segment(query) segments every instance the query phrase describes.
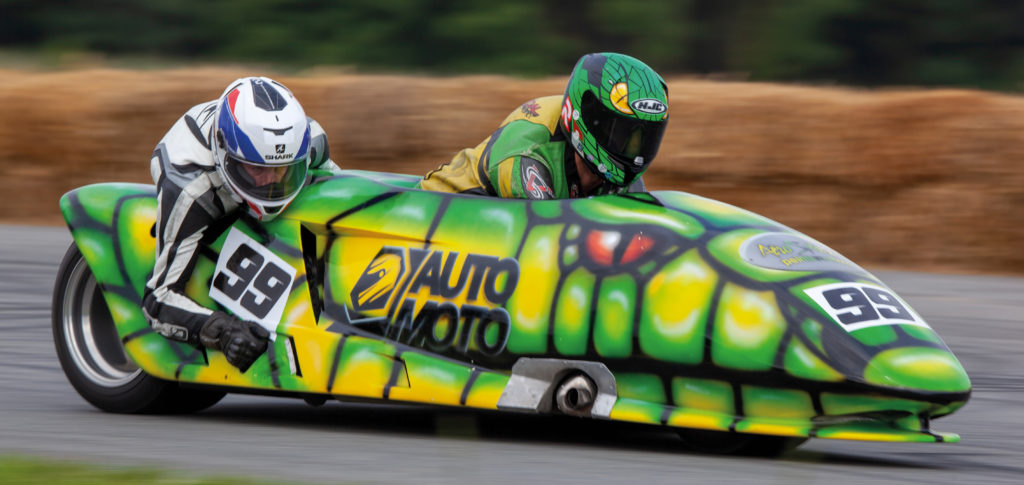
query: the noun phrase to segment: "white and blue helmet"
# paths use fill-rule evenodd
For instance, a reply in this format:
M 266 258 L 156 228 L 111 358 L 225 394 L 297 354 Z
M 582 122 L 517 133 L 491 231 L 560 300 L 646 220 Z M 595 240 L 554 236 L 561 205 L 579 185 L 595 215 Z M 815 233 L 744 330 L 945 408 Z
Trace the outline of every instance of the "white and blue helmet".
M 287 207 L 304 185 L 309 162 L 310 132 L 309 123 L 303 109 L 294 96 L 284 85 L 265 77 L 245 77 L 232 82 L 219 99 L 215 115 L 213 151 L 215 165 L 223 180 L 253 217 L 263 221 L 271 220 Z

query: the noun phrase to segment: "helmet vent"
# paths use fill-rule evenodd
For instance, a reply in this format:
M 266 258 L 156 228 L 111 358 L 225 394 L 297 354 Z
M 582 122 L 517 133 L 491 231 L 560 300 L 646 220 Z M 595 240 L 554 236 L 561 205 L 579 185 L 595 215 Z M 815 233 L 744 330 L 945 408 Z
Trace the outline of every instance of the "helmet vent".
M 256 78 L 250 80 L 253 92 L 253 101 L 256 107 L 268 111 L 282 111 L 288 104 L 287 100 L 276 87 L 262 79 Z
M 277 136 L 282 136 L 288 131 L 295 127 L 289 126 L 281 129 L 269 128 L 264 128 L 264 131 L 270 132 Z

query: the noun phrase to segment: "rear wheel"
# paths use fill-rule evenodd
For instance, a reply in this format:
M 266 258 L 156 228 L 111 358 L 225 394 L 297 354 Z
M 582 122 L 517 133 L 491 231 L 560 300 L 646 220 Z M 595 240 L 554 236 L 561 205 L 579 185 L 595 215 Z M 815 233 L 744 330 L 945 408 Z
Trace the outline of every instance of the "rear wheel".
M 799 438 L 763 435 L 695 429 L 681 428 L 677 431 L 687 449 L 701 453 L 742 455 L 747 456 L 774 457 L 790 450 L 794 449 L 807 440 L 807 438 Z
M 184 413 L 197 411 L 213 405 L 224 396 L 223 392 L 181 388 L 177 383 L 155 378 L 145 373 L 130 360 L 124 350 L 108 308 L 96 280 L 76 245 L 72 244 L 61 263 L 54 288 L 52 307 L 52 328 L 55 347 L 61 366 L 70 383 L 85 400 L 103 411 L 119 413 Z

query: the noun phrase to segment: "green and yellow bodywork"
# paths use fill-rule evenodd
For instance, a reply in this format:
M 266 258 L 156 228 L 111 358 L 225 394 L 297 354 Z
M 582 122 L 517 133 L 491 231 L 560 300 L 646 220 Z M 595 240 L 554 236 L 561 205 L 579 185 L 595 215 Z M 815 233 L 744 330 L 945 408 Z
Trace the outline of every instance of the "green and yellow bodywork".
M 220 308 L 210 295 L 219 253 L 230 230 L 243 232 L 296 270 L 270 350 L 244 374 L 226 362 L 220 353 L 170 341 L 151 330 L 140 308 L 145 282 L 154 268 L 156 203 L 152 185 L 97 184 L 67 193 L 60 204 L 76 243 L 100 284 L 128 356 L 149 374 L 163 379 L 276 393 L 376 399 L 495 409 L 520 358 L 551 358 L 601 362 L 613 373 L 617 392 L 609 419 L 668 426 L 783 436 L 892 441 L 958 441 L 959 436 L 931 431 L 930 419 L 952 413 L 966 403 L 972 387 L 964 369 L 934 331 L 874 276 L 817 242 L 761 216 L 685 192 L 659 192 L 552 201 L 498 199 L 411 189 L 416 178 L 368 172 L 351 171 L 315 179 L 280 217 L 263 225 L 241 218 L 215 231 L 193 271 L 186 293 L 204 306 Z

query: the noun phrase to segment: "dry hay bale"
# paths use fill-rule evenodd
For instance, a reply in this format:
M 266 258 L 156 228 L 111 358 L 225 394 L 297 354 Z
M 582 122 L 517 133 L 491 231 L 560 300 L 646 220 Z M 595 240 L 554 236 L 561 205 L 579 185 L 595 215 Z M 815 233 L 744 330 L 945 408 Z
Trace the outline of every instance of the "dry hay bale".
M 867 90 L 679 79 L 670 79 L 671 119 L 661 151 L 646 179 L 651 189 L 685 190 L 748 208 L 816 237 L 862 263 L 924 269 L 1024 272 L 1024 254 L 1017 250 L 1024 235 L 1024 167 L 1024 98 L 963 90 Z M 111 180 L 149 182 L 148 163 L 155 143 L 188 107 L 216 97 L 233 78 L 259 73 L 238 69 L 208 68 L 154 71 L 88 70 L 56 72 L 0 72 L 0 181 L 5 221 L 59 223 L 56 202 L 61 193 L 80 185 Z M 488 135 L 507 114 L 532 97 L 561 93 L 565 78 L 525 80 L 486 76 L 438 78 L 328 73 L 303 76 L 275 76 L 294 91 L 310 115 L 322 123 L 331 141 L 332 155 L 343 167 L 422 174 Z

